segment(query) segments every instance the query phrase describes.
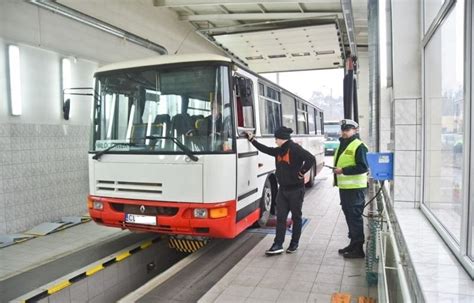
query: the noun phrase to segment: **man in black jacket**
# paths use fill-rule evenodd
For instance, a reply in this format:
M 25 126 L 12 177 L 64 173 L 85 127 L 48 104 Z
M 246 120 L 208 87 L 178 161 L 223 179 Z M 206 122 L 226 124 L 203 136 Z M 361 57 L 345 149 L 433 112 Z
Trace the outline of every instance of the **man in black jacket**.
M 260 151 L 264 153 L 275 157 L 276 175 L 279 184 L 279 188 L 276 200 L 277 222 L 274 242 L 270 249 L 265 252 L 268 255 L 282 254 L 283 250 L 283 243 L 285 238 L 287 217 L 291 210 L 293 225 L 292 239 L 289 246 L 285 252 L 292 253 L 297 250 L 301 234 L 302 224 L 302 205 L 304 198 L 304 174 L 310 170 L 314 165 L 315 161 L 315 157 L 290 139 L 292 129 L 282 126 L 275 131 L 275 140 L 278 147 L 268 147 L 256 141 L 252 132 L 247 133 L 248 140 Z

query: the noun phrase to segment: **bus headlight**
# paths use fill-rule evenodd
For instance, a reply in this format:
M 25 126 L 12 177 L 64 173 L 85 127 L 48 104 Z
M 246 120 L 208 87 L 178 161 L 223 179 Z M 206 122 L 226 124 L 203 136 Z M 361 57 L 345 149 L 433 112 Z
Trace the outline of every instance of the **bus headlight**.
M 208 214 L 207 209 L 203 208 L 196 208 L 195 210 L 194 208 L 193 214 L 194 218 L 207 218 Z
M 93 209 L 98 210 L 103 210 L 103 203 L 98 201 L 93 201 Z
M 228 209 L 225 207 L 220 207 L 222 208 L 218 208 L 210 209 L 210 213 L 209 214 L 210 218 L 219 218 L 226 217 L 228 214 Z

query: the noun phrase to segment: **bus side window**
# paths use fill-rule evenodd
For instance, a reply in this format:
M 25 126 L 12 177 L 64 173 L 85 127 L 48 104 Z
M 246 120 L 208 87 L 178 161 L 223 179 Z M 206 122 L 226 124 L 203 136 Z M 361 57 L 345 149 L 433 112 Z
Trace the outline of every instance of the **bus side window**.
M 240 77 L 235 77 L 234 80 L 235 86 L 237 114 L 237 119 L 238 127 L 251 128 L 255 128 L 254 121 L 254 101 L 253 84 L 252 80 L 246 78 Z
M 324 128 L 324 113 L 322 112 L 320 112 L 320 118 L 321 130 L 321 134 L 324 134 L 325 133 Z

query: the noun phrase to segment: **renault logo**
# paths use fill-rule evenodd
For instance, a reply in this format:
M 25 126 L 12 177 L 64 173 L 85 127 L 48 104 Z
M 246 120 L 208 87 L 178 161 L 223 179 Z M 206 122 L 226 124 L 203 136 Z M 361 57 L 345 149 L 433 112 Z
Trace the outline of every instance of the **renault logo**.
M 141 213 L 145 213 L 146 208 L 144 207 L 146 206 L 142 205 L 140 207 L 140 211 Z

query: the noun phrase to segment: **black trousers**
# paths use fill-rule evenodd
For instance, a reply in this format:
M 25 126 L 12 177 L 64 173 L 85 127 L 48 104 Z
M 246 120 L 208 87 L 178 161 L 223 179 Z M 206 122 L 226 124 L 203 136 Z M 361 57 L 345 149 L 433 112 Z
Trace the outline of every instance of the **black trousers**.
M 349 231 L 349 238 L 351 239 L 351 243 L 364 243 L 365 238 L 364 233 L 363 219 L 362 215 L 365 202 L 365 193 L 366 189 L 339 189 L 341 204 L 342 209 L 345 216 L 346 221 Z
M 301 234 L 302 224 L 302 205 L 304 198 L 304 187 L 291 190 L 285 190 L 280 188 L 277 194 L 276 201 L 277 221 L 276 230 L 276 234 L 275 238 L 274 243 L 281 246 L 284 242 L 286 230 L 286 225 L 288 214 L 291 210 L 293 224 L 292 231 L 292 235 L 291 244 L 298 245 Z

